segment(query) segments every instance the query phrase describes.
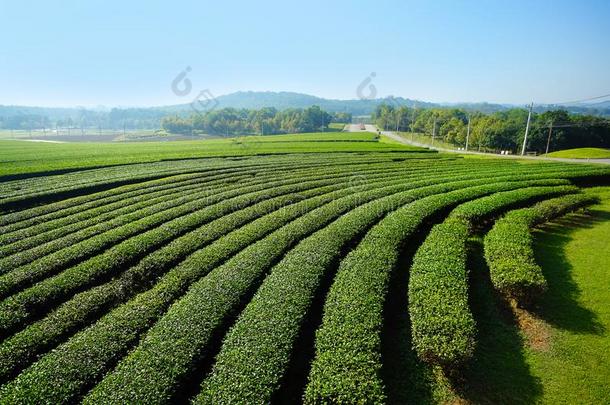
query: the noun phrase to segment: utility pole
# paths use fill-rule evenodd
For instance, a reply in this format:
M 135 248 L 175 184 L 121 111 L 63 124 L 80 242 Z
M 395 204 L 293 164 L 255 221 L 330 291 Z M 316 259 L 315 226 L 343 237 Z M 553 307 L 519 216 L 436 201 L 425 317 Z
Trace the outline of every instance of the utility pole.
M 413 113 L 412 118 L 410 125 L 411 135 L 412 133 L 411 140 L 414 141 L 414 126 L 416 114 L 415 106 L 413 109 Z
M 553 126 L 553 122 L 550 123 L 548 138 L 547 139 L 546 151 L 545 154 L 548 154 L 549 152 L 550 141 L 551 139 Z
M 398 134 L 399 128 L 399 122 L 400 118 L 398 110 L 396 110 L 397 114 L 396 125 L 396 131 Z
M 433 124 L 432 141 L 431 146 L 433 146 L 434 145 L 434 141 L 436 129 L 436 124 L 437 120 L 435 116 Z
M 528 115 L 525 134 L 521 153 L 522 157 L 525 153 L 527 143 L 527 139 L 529 131 L 531 117 L 533 106 L 533 101 L 530 105 Z
M 470 115 L 468 115 L 467 130 L 466 143 L 465 147 L 465 151 L 468 151 L 469 143 L 469 139 L 471 124 Z

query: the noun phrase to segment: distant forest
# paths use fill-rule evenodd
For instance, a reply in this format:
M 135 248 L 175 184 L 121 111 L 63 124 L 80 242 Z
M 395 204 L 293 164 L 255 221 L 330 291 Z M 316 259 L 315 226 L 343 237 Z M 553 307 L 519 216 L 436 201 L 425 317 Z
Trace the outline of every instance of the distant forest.
M 469 146 L 471 149 L 520 151 L 524 138 L 528 114 L 528 110 L 515 108 L 509 110 L 487 114 L 479 112 L 469 112 L 463 109 L 451 108 L 416 109 L 407 107 L 398 107 L 386 104 L 378 106 L 372 116 L 373 122 L 380 128 L 387 130 L 394 130 L 421 133 L 460 147 L 465 147 L 469 120 L 470 124 Z M 527 150 L 545 153 L 548 143 L 549 151 L 583 147 L 595 147 L 610 148 L 610 119 L 588 115 L 571 114 L 564 110 L 554 110 L 540 113 L 532 112 L 527 144 Z
M 0 129 L 28 130 L 64 128 L 90 128 L 108 130 L 140 130 L 161 128 L 162 120 L 167 117 L 189 118 L 194 112 L 193 106 L 196 102 L 191 103 L 156 107 L 136 108 L 117 108 L 107 109 L 39 107 L 15 106 L 0 106 Z M 486 103 L 463 103 L 450 106 L 391 96 L 385 98 L 342 100 L 325 99 L 305 94 L 289 92 L 238 92 L 212 98 L 214 110 L 233 109 L 240 110 L 261 110 L 271 107 L 283 112 L 289 110 L 304 110 L 314 105 L 331 114 L 344 113 L 356 116 L 368 116 L 382 105 L 389 105 L 395 108 L 406 107 L 420 110 L 435 109 L 455 109 L 486 114 L 510 111 L 514 106 Z M 610 117 L 610 102 L 608 101 L 590 105 L 570 106 L 536 105 L 533 111 L 540 113 L 551 110 L 563 109 L 572 114 L 592 115 L 602 117 Z
M 264 108 L 257 110 L 226 108 L 205 113 L 193 114 L 189 117 L 183 118 L 176 116 L 163 118 L 161 125 L 165 131 L 175 134 L 210 134 L 214 135 L 273 134 L 311 132 L 324 131 L 331 122 L 348 123 L 352 121 L 352 116 L 348 113 L 335 113 L 331 114 L 322 110 L 318 105 L 303 109 L 288 109 L 280 111 L 274 108 Z

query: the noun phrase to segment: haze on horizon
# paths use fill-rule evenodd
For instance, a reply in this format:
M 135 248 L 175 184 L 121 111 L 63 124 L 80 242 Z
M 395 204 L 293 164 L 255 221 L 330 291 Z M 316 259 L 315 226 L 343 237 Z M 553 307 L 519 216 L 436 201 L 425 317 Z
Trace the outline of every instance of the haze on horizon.
M 333 99 L 356 99 L 358 86 L 374 73 L 372 81 L 380 97 L 392 95 L 432 102 L 557 103 L 610 94 L 610 3 L 606 1 L 453 1 L 353 1 L 290 3 L 278 1 L 246 2 L 176 1 L 171 3 L 102 1 L 66 1 L 2 2 L 0 32 L 4 40 L 0 53 L 0 104 L 43 106 L 150 106 L 180 104 L 190 101 L 172 90 L 171 82 L 185 69 L 194 91 L 207 89 L 216 96 L 237 91 L 292 91 Z

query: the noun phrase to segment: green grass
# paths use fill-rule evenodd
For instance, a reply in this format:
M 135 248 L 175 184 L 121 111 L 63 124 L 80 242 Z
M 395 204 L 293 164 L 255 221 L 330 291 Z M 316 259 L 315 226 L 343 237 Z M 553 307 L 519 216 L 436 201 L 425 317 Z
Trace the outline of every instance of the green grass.
M 591 159 L 610 159 L 610 149 L 596 148 L 578 148 L 574 149 L 569 149 L 550 153 L 544 156 L 550 157 L 559 158 Z
M 403 145 L 382 143 L 375 140 L 375 134 L 367 133 L 347 133 L 331 132 L 323 133 L 244 137 L 191 141 L 161 142 L 95 143 L 44 143 L 17 141 L 0 141 L 0 177 L 13 174 L 42 172 L 58 170 L 150 162 L 161 160 L 252 155 L 265 154 L 347 152 L 406 151 L 418 149 Z
M 405 139 L 427 145 L 454 150 L 458 148 L 458 146 L 445 142 L 439 138 L 435 138 L 433 143 L 431 136 L 418 133 L 406 132 L 399 132 L 398 134 Z M 475 150 L 473 145 L 471 145 L 470 149 Z
M 335 130 L 342 131 L 345 127 L 348 124 L 340 123 L 330 123 L 329 126 L 329 130 Z
M 549 283 L 549 291 L 543 298 L 540 316 L 550 328 L 550 348 L 546 350 L 526 350 L 526 359 L 531 368 L 533 377 L 539 380 L 543 388 L 542 403 L 607 403 L 610 398 L 610 313 L 610 274 L 609 270 L 610 256 L 610 187 L 589 190 L 602 197 L 602 204 L 590 208 L 590 214 L 572 214 L 545 226 L 535 236 L 535 248 L 537 259 Z

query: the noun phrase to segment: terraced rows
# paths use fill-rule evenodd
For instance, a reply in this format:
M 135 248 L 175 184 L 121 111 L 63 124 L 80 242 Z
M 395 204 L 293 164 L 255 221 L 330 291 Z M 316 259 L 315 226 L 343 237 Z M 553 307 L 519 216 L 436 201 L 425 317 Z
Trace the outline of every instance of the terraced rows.
M 476 343 L 476 326 L 469 311 L 465 240 L 482 224 L 509 209 L 565 194 L 576 195 L 580 181 L 598 182 L 610 177 L 610 170 L 592 166 L 444 157 L 431 154 L 390 152 L 386 153 L 289 155 L 179 161 L 95 169 L 3 181 L 0 186 L 0 403 L 170 403 L 191 400 L 197 403 L 340 402 L 382 403 L 387 401 L 382 374 L 382 332 L 387 292 L 395 271 L 409 271 L 409 307 L 415 351 L 422 360 L 455 369 L 468 360 Z M 411 269 L 402 268 L 400 258 L 405 246 L 432 228 L 415 255 Z M 593 200 L 566 196 L 565 208 L 539 210 L 560 213 Z

